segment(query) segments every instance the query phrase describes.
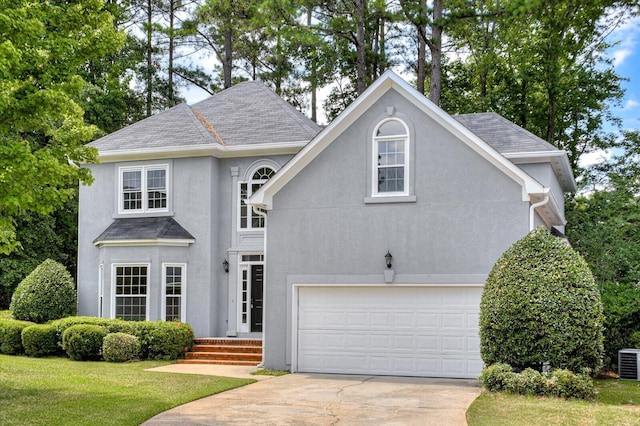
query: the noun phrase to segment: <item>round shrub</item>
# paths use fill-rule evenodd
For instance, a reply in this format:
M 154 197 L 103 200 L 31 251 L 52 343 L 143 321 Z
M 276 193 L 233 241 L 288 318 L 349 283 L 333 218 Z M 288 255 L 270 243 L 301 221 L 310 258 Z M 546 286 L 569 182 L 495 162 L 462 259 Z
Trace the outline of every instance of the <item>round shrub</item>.
M 18 285 L 12 297 L 10 308 L 15 319 L 44 323 L 48 321 L 74 315 L 76 314 L 76 293 L 72 277 L 63 265 L 48 258 L 42 263 Z
M 109 362 L 124 362 L 138 359 L 140 351 L 140 344 L 138 338 L 130 334 L 117 332 L 106 335 L 103 340 L 102 350 L 103 358 Z
M 101 351 L 103 339 L 108 333 L 106 328 L 98 325 L 82 324 L 78 324 L 70 327 L 65 330 L 62 335 L 62 343 L 64 349 L 72 360 L 82 361 L 85 360 L 99 360 L 101 356 Z
M 530 368 L 541 371 L 543 363 L 549 363 L 552 367 L 580 371 L 586 368 L 597 371 L 601 365 L 603 349 L 603 315 L 600 294 L 588 266 L 580 255 L 560 239 L 552 236 L 544 228 L 539 228 L 518 241 L 500 257 L 491 271 L 483 291 L 480 309 L 480 342 L 481 355 L 485 364 L 506 363 L 518 371 Z
M 26 355 L 34 357 L 41 357 L 45 356 L 56 355 L 60 353 L 60 349 L 57 331 L 52 325 L 46 324 L 37 324 L 24 328 L 22 331 L 22 342 Z
M 11 355 L 20 354 L 24 353 L 24 349 L 21 336 L 23 329 L 24 329 L 34 324 L 30 322 L 15 320 L 9 319 L 11 320 L 0 320 L 0 353 Z
M 157 322 L 155 327 L 148 333 L 148 359 L 171 360 L 184 357 L 185 349 L 192 347 L 194 334 L 190 325 L 185 323 L 175 322 Z

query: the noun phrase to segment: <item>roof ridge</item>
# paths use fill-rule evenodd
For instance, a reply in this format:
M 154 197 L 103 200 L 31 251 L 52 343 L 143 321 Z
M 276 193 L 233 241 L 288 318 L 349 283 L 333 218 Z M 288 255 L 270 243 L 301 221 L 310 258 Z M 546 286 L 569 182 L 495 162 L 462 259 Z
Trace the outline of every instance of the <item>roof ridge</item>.
M 215 137 L 218 142 L 224 146 L 226 146 L 226 145 L 211 123 L 196 109 L 192 107 L 190 108 L 193 113 L 202 123 L 209 132 Z

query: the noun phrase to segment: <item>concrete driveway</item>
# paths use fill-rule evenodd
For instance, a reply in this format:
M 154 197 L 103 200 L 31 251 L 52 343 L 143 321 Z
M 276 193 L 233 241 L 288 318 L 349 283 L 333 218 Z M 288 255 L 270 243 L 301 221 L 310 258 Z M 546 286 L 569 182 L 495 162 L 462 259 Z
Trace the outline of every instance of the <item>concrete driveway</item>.
M 195 401 L 160 414 L 142 424 L 146 426 L 235 424 L 242 425 L 256 424 L 267 425 L 354 425 L 358 424 L 387 425 L 466 425 L 465 411 L 480 392 L 480 384 L 475 380 L 414 378 L 400 377 L 362 376 L 308 374 L 291 374 L 281 377 L 276 377 Z

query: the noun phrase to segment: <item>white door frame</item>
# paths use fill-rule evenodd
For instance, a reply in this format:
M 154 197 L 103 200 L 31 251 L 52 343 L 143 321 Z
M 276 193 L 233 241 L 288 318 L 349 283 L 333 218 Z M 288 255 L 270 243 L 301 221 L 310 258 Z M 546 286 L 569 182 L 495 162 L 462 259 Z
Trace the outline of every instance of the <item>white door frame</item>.
M 237 292 L 237 331 L 240 333 L 251 333 L 251 288 L 252 284 L 251 277 L 251 266 L 256 265 L 262 265 L 264 270 L 265 263 L 263 253 L 259 252 L 243 252 L 238 254 Z M 243 271 L 246 271 L 247 279 L 247 287 L 243 290 Z M 243 293 L 246 292 L 247 299 L 245 303 L 243 300 Z M 243 322 L 243 314 L 246 314 L 246 322 Z M 249 256 L 254 257 L 260 257 L 250 260 L 248 259 Z M 263 296 L 264 294 L 264 278 L 263 280 Z M 263 313 L 264 311 L 264 295 L 263 297 Z M 247 311 L 242 311 L 244 307 Z M 263 332 L 264 330 L 264 320 L 263 322 Z

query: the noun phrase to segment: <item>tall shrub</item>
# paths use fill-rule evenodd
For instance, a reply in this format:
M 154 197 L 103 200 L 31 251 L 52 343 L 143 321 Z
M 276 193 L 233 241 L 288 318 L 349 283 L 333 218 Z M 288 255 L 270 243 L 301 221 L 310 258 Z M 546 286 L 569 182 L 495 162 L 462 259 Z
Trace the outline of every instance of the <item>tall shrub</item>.
M 52 320 L 75 315 L 77 307 L 76 296 L 73 279 L 69 273 L 63 265 L 48 258 L 42 263 L 18 285 L 12 297 L 10 308 L 15 319 L 43 323 Z
M 544 228 L 539 228 L 518 241 L 501 256 L 494 266 L 485 285 L 481 301 L 480 324 L 481 354 L 485 364 L 506 363 L 519 370 L 533 368 L 540 371 L 544 363 L 549 363 L 552 367 L 567 369 L 578 372 L 585 368 L 596 370 L 600 368 L 603 351 L 603 315 L 600 294 L 587 264 L 579 254 L 561 240 L 552 236 Z

